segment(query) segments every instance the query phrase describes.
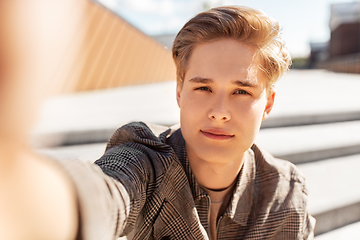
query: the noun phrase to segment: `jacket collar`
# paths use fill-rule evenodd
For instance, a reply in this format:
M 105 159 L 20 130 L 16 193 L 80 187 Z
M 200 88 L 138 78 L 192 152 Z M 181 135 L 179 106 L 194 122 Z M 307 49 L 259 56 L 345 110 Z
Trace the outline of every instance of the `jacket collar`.
M 238 176 L 236 187 L 233 194 L 228 207 L 224 214 L 237 223 L 241 225 L 247 225 L 249 215 L 252 207 L 254 195 L 254 186 L 256 166 L 255 161 L 254 153 L 250 148 L 246 153 L 244 163 L 239 175 Z M 169 143 L 174 149 L 176 154 L 180 161 L 186 173 L 189 183 L 194 200 L 196 200 L 207 196 L 207 194 L 199 185 L 196 181 L 194 174 L 193 174 L 187 157 L 185 145 L 185 141 L 181 133 L 181 129 L 179 129 L 171 135 Z
M 237 184 L 235 189 L 231 200 L 225 214 L 229 217 L 234 221 L 243 226 L 247 224 L 249 215 L 253 204 L 254 199 L 254 195 L 255 167 L 256 167 L 255 162 L 254 152 L 250 149 L 246 153 L 244 163 L 242 168 L 238 177 Z
M 202 189 L 196 181 L 195 176 L 192 171 L 188 160 L 186 151 L 185 142 L 181 132 L 181 129 L 178 129 L 177 131 L 172 134 L 169 140 L 169 144 L 171 145 L 183 167 L 188 179 L 191 190 L 194 200 L 207 196 L 206 192 Z

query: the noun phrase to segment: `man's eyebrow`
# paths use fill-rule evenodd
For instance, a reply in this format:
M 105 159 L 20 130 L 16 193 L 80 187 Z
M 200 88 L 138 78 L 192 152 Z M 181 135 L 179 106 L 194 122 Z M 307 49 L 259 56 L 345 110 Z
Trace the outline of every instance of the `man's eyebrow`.
M 233 81 L 233 84 L 243 87 L 256 87 L 257 85 L 248 81 L 244 81 L 236 80 L 237 81 Z
M 194 83 L 200 83 L 205 84 L 214 83 L 213 79 L 200 77 L 195 77 L 191 79 L 190 78 L 189 82 Z M 236 80 L 231 82 L 234 84 L 243 87 L 256 87 L 257 85 L 248 81 L 247 81 Z
M 195 77 L 191 79 L 190 78 L 189 82 L 196 83 L 201 83 L 206 84 L 215 82 L 212 80 L 213 79 L 199 77 Z

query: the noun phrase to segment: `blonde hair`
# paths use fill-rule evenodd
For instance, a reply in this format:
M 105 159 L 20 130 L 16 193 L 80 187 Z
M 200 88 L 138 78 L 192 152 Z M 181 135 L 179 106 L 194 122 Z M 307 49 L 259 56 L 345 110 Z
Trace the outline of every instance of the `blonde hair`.
M 269 89 L 272 89 L 275 83 L 289 67 L 291 63 L 291 58 L 282 39 L 278 22 L 269 17 L 257 10 L 246 7 L 219 7 L 200 13 L 186 23 L 177 35 L 173 43 L 172 52 L 177 71 L 177 82 L 182 86 L 187 68 L 188 63 L 191 53 L 197 44 L 208 42 L 221 38 L 231 38 L 245 44 L 256 48 L 260 58 L 260 64 L 259 68 L 265 73 L 269 81 Z

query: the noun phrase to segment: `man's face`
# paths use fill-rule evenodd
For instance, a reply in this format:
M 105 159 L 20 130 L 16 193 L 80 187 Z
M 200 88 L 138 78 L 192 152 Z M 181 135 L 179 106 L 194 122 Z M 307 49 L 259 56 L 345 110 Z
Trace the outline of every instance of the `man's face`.
M 266 78 L 258 67 L 259 60 L 255 55 L 255 49 L 231 39 L 220 39 L 212 42 L 200 44 L 195 47 L 190 57 L 188 66 L 182 86 L 177 86 L 177 101 L 180 108 L 180 118 L 182 133 L 185 139 L 187 152 L 190 162 L 199 160 L 216 163 L 226 163 L 235 160 L 241 160 L 245 151 L 251 147 L 259 130 L 262 120 L 266 118 L 273 105 L 275 93 L 267 94 L 267 83 Z

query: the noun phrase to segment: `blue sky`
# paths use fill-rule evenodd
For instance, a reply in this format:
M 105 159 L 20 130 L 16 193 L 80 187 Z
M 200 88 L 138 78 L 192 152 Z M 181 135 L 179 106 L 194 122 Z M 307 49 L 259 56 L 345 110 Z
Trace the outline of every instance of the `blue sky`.
M 288 0 L 192 0 L 97 0 L 112 9 L 124 18 L 142 31 L 149 35 L 169 33 L 175 33 L 194 15 L 202 10 L 205 3 L 212 7 L 224 5 L 243 5 L 261 10 L 271 17 L 278 21 L 283 30 L 283 37 L 293 57 L 307 56 L 310 50 L 309 45 L 310 42 L 319 42 L 328 41 L 330 34 L 329 29 L 330 5 L 336 3 L 352 2 L 348 0 L 302 0 L 300 1 Z

